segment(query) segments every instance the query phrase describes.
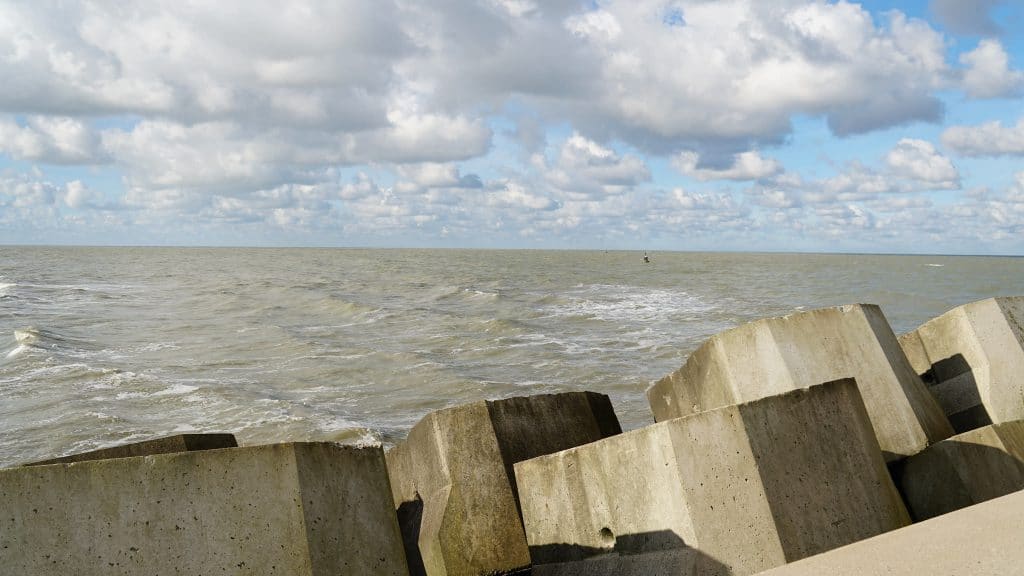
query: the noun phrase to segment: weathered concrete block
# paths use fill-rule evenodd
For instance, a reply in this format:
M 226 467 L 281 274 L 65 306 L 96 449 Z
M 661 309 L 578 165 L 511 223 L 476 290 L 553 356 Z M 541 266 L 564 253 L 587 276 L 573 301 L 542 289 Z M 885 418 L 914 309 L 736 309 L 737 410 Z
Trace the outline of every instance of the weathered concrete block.
M 0 470 L 0 573 L 41 575 L 266 574 L 325 576 L 334 574 L 405 575 L 407 570 L 381 448 L 358 448 L 326 443 L 295 443 L 91 461 Z
M 648 392 L 648 398 L 657 422 L 724 406 L 738 404 L 833 380 L 852 377 L 857 381 L 874 430 L 887 462 L 917 453 L 931 443 L 952 435 L 953 431 L 942 411 L 906 358 L 880 309 L 872 305 L 848 305 L 756 321 L 713 336 L 692 354 L 680 369 L 656 383 Z
M 234 434 L 182 434 L 172 436 L 117 446 L 35 462 L 23 464 L 27 466 L 43 465 L 105 459 L 152 455 L 161 454 L 238 447 Z
M 922 522 L 765 572 L 760 576 L 964 576 L 1004 576 L 1024 573 L 1024 548 L 1021 544 L 1024 533 L 1024 491 L 1009 495 Z
M 958 307 L 927 322 L 914 331 L 901 336 L 899 341 L 914 369 L 923 377 L 958 433 L 989 424 L 1024 420 L 1024 297 L 988 298 Z
M 515 466 L 527 538 L 537 574 L 621 574 L 649 574 L 655 565 L 655 572 L 710 575 L 746 575 L 906 525 L 910 519 L 888 473 L 855 381 L 846 379 L 747 403 L 703 412 L 657 424 L 580 447 L 521 462 Z
M 387 457 L 394 495 L 412 574 L 469 576 L 510 573 L 529 568 L 530 559 L 518 506 L 515 477 L 511 467 L 517 462 L 597 440 L 621 432 L 607 395 L 584 392 L 534 396 L 468 404 L 431 413 L 413 427 L 407 440 L 388 452 Z
M 1024 489 L 1024 420 L 975 429 L 944 440 L 905 461 L 899 476 L 900 485 L 908 508 L 916 520 L 923 520 Z

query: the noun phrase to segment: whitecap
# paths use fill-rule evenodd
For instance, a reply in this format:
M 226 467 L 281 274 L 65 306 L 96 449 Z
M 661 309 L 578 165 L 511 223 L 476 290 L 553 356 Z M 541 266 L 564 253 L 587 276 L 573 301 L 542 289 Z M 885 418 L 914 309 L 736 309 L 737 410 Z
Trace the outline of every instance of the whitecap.
M 934 263 L 928 263 L 924 265 L 928 267 L 942 267 L 946 266 L 944 264 Z

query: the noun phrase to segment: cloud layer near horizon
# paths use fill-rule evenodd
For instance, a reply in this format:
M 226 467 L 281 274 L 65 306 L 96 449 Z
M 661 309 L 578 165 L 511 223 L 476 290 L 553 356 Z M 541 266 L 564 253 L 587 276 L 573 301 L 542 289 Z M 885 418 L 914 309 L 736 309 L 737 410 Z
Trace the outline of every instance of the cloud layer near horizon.
M 954 215 L 971 215 L 957 233 L 981 248 L 1024 251 L 1020 175 L 1003 174 L 1001 187 L 972 182 L 959 170 L 966 158 L 1024 156 L 1020 119 L 1000 117 L 946 127 L 938 139 L 899 135 L 864 158 L 836 159 L 827 176 L 792 168 L 780 159 L 807 119 L 823 123 L 831 138 L 854 139 L 916 125 L 943 126 L 950 105 L 1020 98 L 1024 80 L 991 18 L 967 22 L 949 3 L 933 2 L 936 20 L 952 32 L 986 34 L 954 54 L 951 38 L 928 21 L 894 10 L 871 12 L 857 3 L 804 1 L 530 1 L 307 0 L 277 3 L 226 1 L 208 5 L 177 2 L 0 2 L 0 153 L 8 165 L 0 176 L 0 223 L 10 231 L 3 241 L 44 241 L 55 233 L 66 242 L 191 243 L 457 244 L 627 247 L 642 242 L 684 249 L 692 239 L 737 248 L 820 246 L 844 239 L 893 251 L 929 240 L 959 243 L 941 223 Z

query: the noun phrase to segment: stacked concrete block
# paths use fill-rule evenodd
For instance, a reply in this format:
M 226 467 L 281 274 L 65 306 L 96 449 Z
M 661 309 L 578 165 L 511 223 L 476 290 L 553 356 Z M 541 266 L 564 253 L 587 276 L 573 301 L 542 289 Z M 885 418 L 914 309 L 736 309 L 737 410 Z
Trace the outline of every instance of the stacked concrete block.
M 326 443 L 296 443 L 91 461 L 0 470 L 0 573 L 33 575 L 272 574 L 320 576 L 346 574 L 402 576 L 408 573 L 389 486 L 383 452 L 380 448 L 355 448 Z
M 851 377 L 856 379 L 874 430 L 887 461 L 894 461 L 917 453 L 930 444 L 954 434 L 951 426 L 940 408 L 908 361 L 880 309 L 872 305 L 848 305 L 756 321 L 713 336 L 689 357 L 683 367 L 655 384 L 647 393 L 656 421 L 663 421 L 720 407 L 748 402 L 827 381 Z
M 522 462 L 515 467 L 527 538 L 537 575 L 606 574 L 747 575 L 907 525 L 909 517 L 891 480 L 854 379 L 845 379 L 739 405 L 705 411 L 626 433 L 591 444 Z
M 468 404 L 431 413 L 413 427 L 407 440 L 388 452 L 387 461 L 412 575 L 472 576 L 513 573 L 529 569 L 530 559 L 519 510 L 516 482 L 512 467 L 516 462 L 598 440 L 621 432 L 608 396 L 584 392 L 537 396 Z
M 915 370 L 922 375 L 957 431 L 961 432 L 993 423 L 1024 420 L 1024 297 L 1005 297 L 988 299 L 960 306 L 924 324 L 914 331 L 901 336 L 899 341 Z
M 927 519 L 994 498 L 1024 489 L 1024 420 L 987 426 L 966 432 L 937 443 L 919 454 L 906 460 L 901 470 L 899 482 L 907 505 L 916 520 Z
M 181 434 L 172 436 L 106 448 L 25 464 L 27 466 L 42 465 L 139 456 L 237 447 L 236 438 L 231 434 Z
M 1024 573 L 1024 548 L 1021 544 L 1024 533 L 1024 491 L 1012 494 L 843 547 L 832 551 L 764 572 L 759 576 L 964 576 L 1003 576 Z

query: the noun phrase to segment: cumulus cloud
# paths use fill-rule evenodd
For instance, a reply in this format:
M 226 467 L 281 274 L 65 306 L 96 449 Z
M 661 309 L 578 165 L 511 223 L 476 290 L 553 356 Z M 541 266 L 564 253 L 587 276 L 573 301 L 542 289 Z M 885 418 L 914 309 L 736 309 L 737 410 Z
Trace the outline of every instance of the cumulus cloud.
M 927 141 L 912 139 L 903 139 L 886 155 L 886 162 L 892 174 L 908 179 L 933 185 L 937 188 L 959 188 L 960 178 L 958 171 L 950 160 L 938 153 L 934 145 Z
M 717 180 L 732 180 L 739 181 L 763 179 L 780 174 L 783 170 L 782 165 L 776 160 L 762 157 L 758 151 L 749 151 L 734 155 L 732 166 L 723 169 L 699 168 L 700 155 L 694 152 L 686 151 L 673 156 L 672 165 L 683 174 L 702 181 Z
M 10 118 L 0 120 L 0 153 L 5 153 L 17 159 L 56 164 L 97 164 L 110 160 L 101 148 L 99 136 L 83 122 L 74 118 L 46 116 L 30 116 L 22 126 Z
M 946 75 L 943 38 L 925 23 L 891 12 L 887 27 L 876 26 L 872 18 L 860 5 L 793 2 L 773 3 L 734 0 L 727 2 L 674 2 L 684 26 L 664 22 L 663 2 L 606 3 L 588 14 L 567 19 L 566 26 L 600 57 L 599 70 L 602 82 L 595 99 L 577 104 L 572 113 L 580 124 L 597 133 L 610 123 L 619 136 L 644 144 L 694 140 L 774 141 L 789 131 L 792 114 L 824 115 L 835 132 L 848 135 L 915 120 L 937 120 L 942 114 L 942 104 L 930 94 Z
M 539 155 L 534 157 L 535 165 L 550 185 L 570 195 L 601 196 L 618 193 L 647 181 L 652 177 L 646 164 L 640 157 L 629 154 L 621 155 L 612 149 L 584 137 L 577 133 L 565 140 L 559 148 L 553 162 Z
M 960 60 L 966 67 L 963 78 L 963 85 L 968 95 L 973 98 L 996 98 L 1013 96 L 1019 94 L 1024 84 L 1024 73 L 1009 68 L 1009 57 L 999 40 L 986 39 L 979 43 L 978 47 L 974 50 L 961 55 Z
M 943 144 L 959 154 L 970 157 L 1007 155 L 1014 156 L 1024 155 L 1024 119 L 1020 119 L 1016 126 L 1007 127 L 1000 122 L 991 122 L 975 126 L 953 126 L 944 131 L 941 137 Z

